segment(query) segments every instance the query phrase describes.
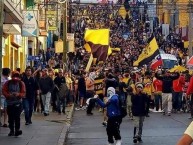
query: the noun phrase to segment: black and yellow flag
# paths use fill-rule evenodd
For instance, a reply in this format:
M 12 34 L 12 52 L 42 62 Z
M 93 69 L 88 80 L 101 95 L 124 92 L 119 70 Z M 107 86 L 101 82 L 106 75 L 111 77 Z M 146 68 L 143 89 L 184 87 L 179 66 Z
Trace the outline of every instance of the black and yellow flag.
M 92 53 L 93 57 L 93 58 L 97 58 L 97 61 L 105 61 L 108 55 L 109 43 L 109 29 L 100 29 L 96 30 L 86 30 L 85 37 L 84 36 L 85 42 L 86 42 L 84 46 L 86 50 L 87 51 Z
M 149 41 L 148 45 L 147 45 L 139 56 L 137 60 L 134 62 L 133 66 L 142 66 L 146 64 L 150 64 L 148 63 L 151 62 L 158 54 L 159 56 L 159 51 L 157 42 L 155 38 L 155 37 L 152 36 L 149 40 L 148 43 Z

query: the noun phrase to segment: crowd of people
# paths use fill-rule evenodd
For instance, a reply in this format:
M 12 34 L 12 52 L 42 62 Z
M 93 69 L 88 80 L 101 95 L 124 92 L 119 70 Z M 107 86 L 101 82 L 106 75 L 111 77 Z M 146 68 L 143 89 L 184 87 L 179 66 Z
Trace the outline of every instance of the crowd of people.
M 120 127 L 122 120 L 126 115 L 122 115 L 124 108 L 128 115 L 134 122 L 133 133 L 134 131 L 133 143 L 142 142 L 143 123 L 146 117 L 150 117 L 149 113 L 151 109 L 155 112 L 161 112 L 165 115 L 171 116 L 173 113 L 190 112 L 190 119 L 193 118 L 192 86 L 193 84 L 189 71 L 172 73 L 168 70 L 159 69 L 155 71 L 149 70 L 149 64 L 140 68 L 133 67 L 133 62 L 137 60 L 144 47 L 147 45 L 147 39 L 153 33 L 147 24 L 148 18 L 147 12 L 144 4 L 144 12 L 141 16 L 137 9 L 131 9 L 129 14 L 127 14 L 125 19 L 117 13 L 120 7 L 112 4 L 113 5 L 72 5 L 72 30 L 75 34 L 75 45 L 76 49 L 74 53 L 68 53 L 68 62 L 65 67 L 62 61 L 62 55 L 58 55 L 48 49 L 46 54 L 40 52 L 40 57 L 43 61 L 44 67 L 38 67 L 34 70 L 32 67 L 27 67 L 24 73 L 18 71 L 12 71 L 8 68 L 3 68 L 1 84 L 2 83 L 1 108 L 3 112 L 3 127 L 7 127 L 7 114 L 10 131 L 9 136 L 18 136 L 22 134 L 20 127 L 20 117 L 22 110 L 24 110 L 26 125 L 32 124 L 32 116 L 33 112 L 39 112 L 46 116 L 50 115 L 50 110 L 59 114 L 65 114 L 65 107 L 73 104 L 71 103 L 76 103 L 76 110 L 86 110 L 86 115 L 93 115 L 92 110 L 96 103 L 107 110 L 103 109 L 104 118 L 103 125 L 107 127 L 107 133 L 109 145 L 114 143 L 113 136 L 116 141 L 116 145 L 121 145 Z M 88 73 L 85 70 L 89 55 L 84 48 L 84 33 L 86 29 L 99 29 L 106 28 L 110 29 L 110 46 L 113 48 L 120 48 L 120 51 L 115 53 L 107 58 L 106 62 L 100 64 L 92 65 Z M 187 63 L 183 61 L 186 52 L 182 44 L 181 37 L 172 31 L 165 39 L 161 32 L 161 26 L 154 25 L 155 30 L 154 35 L 156 38 L 160 49 L 166 53 L 172 54 L 179 58 L 179 64 L 184 65 Z

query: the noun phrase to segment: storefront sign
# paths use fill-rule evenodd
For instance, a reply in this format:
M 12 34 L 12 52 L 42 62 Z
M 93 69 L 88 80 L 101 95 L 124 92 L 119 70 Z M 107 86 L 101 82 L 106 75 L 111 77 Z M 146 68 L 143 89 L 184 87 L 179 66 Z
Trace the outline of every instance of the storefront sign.
M 46 14 L 48 22 L 48 30 L 55 30 L 53 31 L 57 30 L 57 11 L 49 10 L 45 12 L 47 13 Z
M 38 32 L 38 11 L 34 11 L 35 10 L 31 11 L 23 11 L 23 16 L 24 22 L 22 26 L 22 36 L 29 37 L 37 37 L 39 33 Z

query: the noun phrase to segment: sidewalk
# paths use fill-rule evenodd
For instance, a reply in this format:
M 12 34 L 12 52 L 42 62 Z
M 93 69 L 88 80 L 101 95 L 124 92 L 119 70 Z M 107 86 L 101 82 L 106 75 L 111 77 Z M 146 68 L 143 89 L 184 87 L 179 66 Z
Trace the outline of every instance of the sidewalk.
M 21 129 L 24 133 L 22 135 L 16 138 L 17 137 L 8 137 L 9 129 L 10 128 L 6 128 L 0 127 L 0 144 L 3 145 L 64 145 L 66 134 L 67 133 L 70 126 L 71 119 L 73 114 L 74 106 L 70 106 L 72 107 L 66 107 L 66 114 L 64 115 L 58 115 L 58 113 L 53 113 L 51 112 L 49 116 L 43 116 L 43 114 L 33 114 L 33 116 L 32 120 L 33 124 L 31 125 L 26 126 L 25 124 L 24 115 L 22 115 L 21 124 Z

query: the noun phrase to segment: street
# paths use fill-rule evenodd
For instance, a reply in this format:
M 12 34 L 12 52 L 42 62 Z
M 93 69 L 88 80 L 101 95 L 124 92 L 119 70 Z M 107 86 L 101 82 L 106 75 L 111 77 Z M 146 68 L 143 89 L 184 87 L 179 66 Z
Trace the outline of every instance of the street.
M 185 130 L 187 126 L 187 125 L 192 121 L 188 119 L 189 114 L 172 114 L 172 116 L 164 116 L 160 113 L 150 113 L 150 117 L 145 119 L 142 140 L 143 138 L 143 145 L 175 145 Z M 94 116 L 87 116 L 85 111 L 75 111 L 72 124 L 69 132 L 66 145 L 106 145 L 107 143 L 107 137 L 105 127 L 103 127 L 101 123 L 103 119 L 102 114 L 95 110 L 94 112 Z M 129 145 L 133 144 L 133 124 L 131 120 L 130 121 L 128 117 L 125 117 L 121 126 L 122 144 L 125 145 Z

